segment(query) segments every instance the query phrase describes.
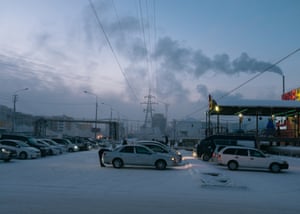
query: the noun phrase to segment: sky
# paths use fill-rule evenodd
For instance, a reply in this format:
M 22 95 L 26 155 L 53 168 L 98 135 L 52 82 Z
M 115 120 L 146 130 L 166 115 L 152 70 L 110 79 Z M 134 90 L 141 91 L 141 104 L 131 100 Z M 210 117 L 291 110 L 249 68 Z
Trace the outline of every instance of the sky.
M 300 210 L 299 203 L 299 193 L 300 159 L 291 157 L 281 157 L 289 162 L 289 169 L 276 174 L 263 170 L 248 170 L 242 169 L 235 171 L 229 171 L 226 166 L 219 166 L 212 163 L 196 159 L 191 156 L 191 151 L 181 151 L 185 160 L 185 165 L 160 171 L 152 168 L 137 167 L 128 167 L 121 169 L 115 169 L 109 166 L 104 168 L 99 166 L 97 150 L 70 153 L 31 160 L 13 160 L 7 163 L 1 161 L 0 194 L 0 205 L 2 213 L 46 214 L 57 213 L 73 214 L 82 213 L 96 213 L 100 211 L 107 214 L 120 213 L 140 213 L 144 214 L 161 213 L 196 213 L 200 210 L 204 213 L 220 214 L 224 212 L 238 214 L 242 213 L 247 214 L 261 213 L 268 214 L 298 214 Z
M 99 105 L 98 112 L 99 118 L 114 117 L 144 121 L 147 97 L 150 93 L 154 113 L 167 113 L 168 120 L 192 118 L 203 119 L 208 106 L 208 95 L 211 94 L 217 101 L 226 95 L 228 99 L 256 99 L 279 100 L 283 91 L 283 74 L 285 78 L 285 91 L 300 87 L 298 72 L 300 64 L 300 30 L 299 26 L 300 14 L 300 2 L 296 0 L 222 0 L 103 0 L 0 0 L 0 105 L 13 106 L 12 97 L 15 93 L 19 96 L 16 105 L 17 111 L 37 115 L 65 115 L 77 118 L 94 118 L 96 98 Z M 290 54 L 291 55 L 278 64 L 273 64 Z M 248 80 L 254 78 L 246 84 Z

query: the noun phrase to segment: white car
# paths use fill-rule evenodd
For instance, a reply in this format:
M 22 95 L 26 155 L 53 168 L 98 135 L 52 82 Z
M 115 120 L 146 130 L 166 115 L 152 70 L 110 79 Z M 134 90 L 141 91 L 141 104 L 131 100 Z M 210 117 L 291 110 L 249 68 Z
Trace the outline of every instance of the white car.
M 253 148 L 244 147 L 236 146 L 228 146 L 224 148 L 218 153 L 218 155 L 217 160 L 219 164 L 224 165 L 225 165 L 231 170 L 235 170 L 239 168 L 255 168 L 268 169 L 273 172 L 280 172 L 282 168 L 283 169 L 288 169 L 289 166 L 287 162 L 279 158 L 278 158 L 264 154 L 263 152 L 257 149 Z
M 171 166 L 177 166 L 176 158 L 172 155 L 168 154 L 157 153 L 153 151 L 147 147 L 139 144 L 134 144 L 136 145 L 130 144 L 132 145 L 123 145 L 119 147 L 112 151 L 104 151 L 102 158 L 104 164 L 112 164 L 114 168 L 120 168 L 127 165 L 144 166 L 152 166 L 160 170 L 164 169 Z
M 5 139 L 4 140 L 0 140 L 0 144 L 8 146 L 17 151 L 17 157 L 21 159 L 32 159 L 41 157 L 41 151 L 38 149 L 30 146 L 22 141 L 17 140 Z
M 176 158 L 176 162 L 179 163 L 183 162 L 182 161 L 182 156 L 180 152 L 176 150 L 171 148 L 166 145 L 156 141 L 141 140 L 136 142 L 136 143 L 141 144 L 149 148 L 155 152 L 162 153 L 168 153 L 172 155 Z
M 37 142 L 50 148 L 48 149 L 50 150 L 49 153 L 51 155 L 57 155 L 61 153 L 61 149 L 56 147 L 56 146 L 51 145 L 46 142 L 45 140 L 41 139 L 37 139 Z

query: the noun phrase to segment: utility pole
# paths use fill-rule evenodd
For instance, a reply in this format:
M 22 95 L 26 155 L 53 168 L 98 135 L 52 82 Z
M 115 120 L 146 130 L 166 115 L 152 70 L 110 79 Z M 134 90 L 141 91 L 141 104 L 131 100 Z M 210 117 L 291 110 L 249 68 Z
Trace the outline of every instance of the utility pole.
M 98 96 L 95 94 L 91 92 L 84 90 L 86 91 L 82 91 L 85 93 L 90 95 L 95 96 L 95 121 L 94 134 L 94 138 L 97 139 L 97 131 L 98 133 L 97 129 L 98 130 L 97 126 L 98 114 Z
M 18 96 L 17 92 L 18 93 L 19 92 L 28 90 L 30 88 L 23 88 L 25 89 L 20 89 L 14 92 L 13 97 L 13 115 L 12 120 L 13 118 L 12 125 L 12 133 L 16 132 L 15 131 L 16 119 L 16 104 Z

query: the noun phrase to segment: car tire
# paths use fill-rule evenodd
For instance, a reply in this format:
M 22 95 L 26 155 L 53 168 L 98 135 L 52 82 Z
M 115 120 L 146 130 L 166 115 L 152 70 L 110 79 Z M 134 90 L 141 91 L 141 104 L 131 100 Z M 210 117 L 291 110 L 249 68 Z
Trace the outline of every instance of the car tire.
M 123 161 L 119 158 L 115 158 L 117 159 L 114 159 L 112 163 L 114 168 L 121 168 L 123 165 Z
M 12 159 L 9 158 L 8 159 L 4 159 L 4 162 L 8 162 Z
M 276 163 L 272 163 L 274 164 L 271 164 L 270 168 L 271 172 L 276 173 L 280 172 L 281 168 L 280 170 L 280 165 Z
M 229 161 L 227 165 L 229 170 L 237 170 L 238 168 L 238 163 L 235 161 L 230 161 L 230 163 Z
M 206 153 L 204 155 L 203 153 L 202 160 L 205 161 L 209 161 L 210 157 L 210 155 Z
M 20 159 L 27 159 L 27 153 L 23 151 L 23 152 L 20 153 L 19 156 Z
M 163 160 L 157 160 L 155 164 L 156 169 L 160 170 L 164 170 L 165 169 L 167 165 L 165 161 Z

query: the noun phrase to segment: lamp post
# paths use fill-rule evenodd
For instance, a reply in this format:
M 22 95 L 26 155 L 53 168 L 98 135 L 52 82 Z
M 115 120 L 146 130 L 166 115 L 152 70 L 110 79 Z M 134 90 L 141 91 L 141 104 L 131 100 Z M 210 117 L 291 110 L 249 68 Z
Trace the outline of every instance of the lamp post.
M 13 95 L 13 114 L 12 121 L 13 119 L 12 124 L 12 131 L 14 134 L 15 130 L 15 126 L 16 120 L 15 121 L 16 117 L 16 105 L 18 94 L 18 92 L 25 91 L 29 89 L 30 88 L 25 88 L 17 90 L 16 90 Z
M 95 96 L 96 101 L 95 104 L 95 125 L 94 136 L 96 140 L 97 137 L 97 128 L 98 112 L 98 96 L 95 94 L 88 91 L 84 91 L 84 93 Z
M 100 104 L 106 105 L 110 107 L 110 116 L 109 131 L 109 138 L 111 138 L 111 139 L 116 137 L 116 132 L 115 134 L 116 128 L 113 124 L 116 124 L 112 122 L 112 113 L 113 109 L 112 106 L 103 102 Z
M 241 113 L 240 112 L 238 116 L 239 118 L 239 131 L 241 131 L 241 127 L 243 119 L 243 114 Z
M 215 110 L 217 113 L 217 134 L 219 134 L 220 121 L 219 116 L 220 118 L 220 109 L 218 105 L 215 106 Z

